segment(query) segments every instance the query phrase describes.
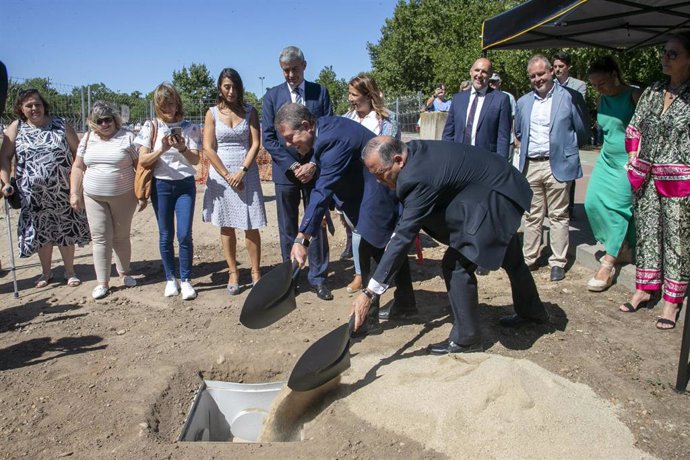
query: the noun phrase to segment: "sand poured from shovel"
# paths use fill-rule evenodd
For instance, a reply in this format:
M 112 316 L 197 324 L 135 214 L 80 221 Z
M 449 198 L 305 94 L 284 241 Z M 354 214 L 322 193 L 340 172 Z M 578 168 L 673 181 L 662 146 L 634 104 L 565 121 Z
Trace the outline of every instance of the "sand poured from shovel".
M 356 390 L 338 401 L 355 415 L 351 421 L 354 426 L 360 418 L 375 427 L 418 442 L 435 452 L 445 454 L 452 458 L 526 458 L 561 459 L 624 458 L 628 459 L 653 458 L 648 454 L 635 448 L 633 435 L 625 425 L 617 419 L 614 406 L 598 397 L 588 386 L 572 382 L 548 371 L 529 361 L 482 353 L 441 357 L 429 356 L 404 357 L 377 368 L 375 380 L 367 375 L 382 357 L 360 355 L 352 361 L 352 368 L 343 375 L 343 391 L 348 391 L 348 384 L 353 384 Z M 328 424 L 327 414 L 321 414 L 312 424 Z
M 316 414 L 315 410 L 323 399 L 325 395 L 337 388 L 340 384 L 341 376 L 337 376 L 326 383 L 310 391 L 298 392 L 292 390 L 286 385 L 277 396 L 273 403 L 269 414 L 264 421 L 263 427 L 257 442 L 282 442 L 301 441 L 300 436 L 301 428 L 305 422 L 312 419 Z

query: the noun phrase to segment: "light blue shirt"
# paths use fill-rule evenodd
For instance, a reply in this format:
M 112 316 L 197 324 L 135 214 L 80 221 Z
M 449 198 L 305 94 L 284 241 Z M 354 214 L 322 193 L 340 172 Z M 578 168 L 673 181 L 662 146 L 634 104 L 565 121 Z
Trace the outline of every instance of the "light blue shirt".
M 530 127 L 528 148 L 527 155 L 530 158 L 537 158 L 549 156 L 550 144 L 549 139 L 550 123 L 552 104 L 552 97 L 555 86 L 555 84 L 543 99 L 536 91 L 533 90 L 534 102 L 530 116 Z

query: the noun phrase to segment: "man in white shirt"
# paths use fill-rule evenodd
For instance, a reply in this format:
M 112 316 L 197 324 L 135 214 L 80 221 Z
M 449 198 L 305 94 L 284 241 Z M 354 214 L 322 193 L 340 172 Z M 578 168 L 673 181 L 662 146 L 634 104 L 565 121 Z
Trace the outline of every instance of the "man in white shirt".
M 547 209 L 550 225 L 550 242 L 552 253 L 549 262 L 551 269 L 551 281 L 561 281 L 564 277 L 569 238 L 569 214 L 568 207 L 571 182 L 582 176 L 579 154 L 579 148 L 589 137 L 589 122 L 584 100 L 579 93 L 555 84 L 552 65 L 544 55 L 536 55 L 530 59 L 527 68 L 533 91 L 522 96 L 517 102 L 515 132 L 520 145 L 520 155 L 514 164 L 526 177 L 533 192 L 532 204 L 525 223 L 523 250 L 525 261 L 531 269 L 535 269 L 541 243 L 542 226 Z

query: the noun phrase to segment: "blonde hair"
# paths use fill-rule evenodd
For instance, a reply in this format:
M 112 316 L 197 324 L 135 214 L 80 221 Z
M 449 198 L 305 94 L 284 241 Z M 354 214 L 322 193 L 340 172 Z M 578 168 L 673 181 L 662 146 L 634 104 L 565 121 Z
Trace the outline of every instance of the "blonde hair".
M 174 102 L 177 107 L 173 121 L 178 122 L 182 120 L 184 116 L 184 111 L 182 101 L 178 92 L 170 83 L 165 82 L 160 84 L 155 88 L 153 96 L 154 109 L 157 117 L 162 119 L 162 107 L 168 102 Z
M 375 111 L 379 118 L 388 118 L 389 114 L 387 109 L 385 107 L 385 103 L 381 95 L 381 91 L 373 78 L 365 74 L 354 77 L 350 80 L 349 85 L 353 87 L 358 92 L 369 99 L 373 109 Z
M 116 132 L 122 127 L 122 120 L 118 111 L 111 105 L 103 101 L 96 101 L 93 106 L 90 114 L 87 119 L 88 124 L 91 131 L 97 133 L 101 131 L 97 122 L 100 118 L 112 117 L 116 127 Z

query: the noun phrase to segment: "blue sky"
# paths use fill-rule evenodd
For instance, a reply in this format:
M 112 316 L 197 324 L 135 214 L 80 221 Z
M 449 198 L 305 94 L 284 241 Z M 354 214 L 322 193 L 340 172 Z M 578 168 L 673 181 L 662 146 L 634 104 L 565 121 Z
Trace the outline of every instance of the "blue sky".
M 324 66 L 332 65 L 338 77 L 347 79 L 371 68 L 366 42 L 378 42 L 386 18 L 392 17 L 397 0 L 198 0 L 194 1 L 126 0 L 0 0 L 0 58 L 6 65 L 11 77 L 48 77 L 55 83 L 74 85 L 102 82 L 111 89 L 128 93 L 135 90 L 147 93 L 162 81 L 171 80 L 173 71 L 193 63 L 205 63 L 214 80 L 223 67 L 234 67 L 240 74 L 248 91 L 261 92 L 261 76 L 265 76 L 264 89 L 284 81 L 277 60 L 283 46 L 292 45 L 301 47 L 307 59 L 306 79 L 313 81 Z

